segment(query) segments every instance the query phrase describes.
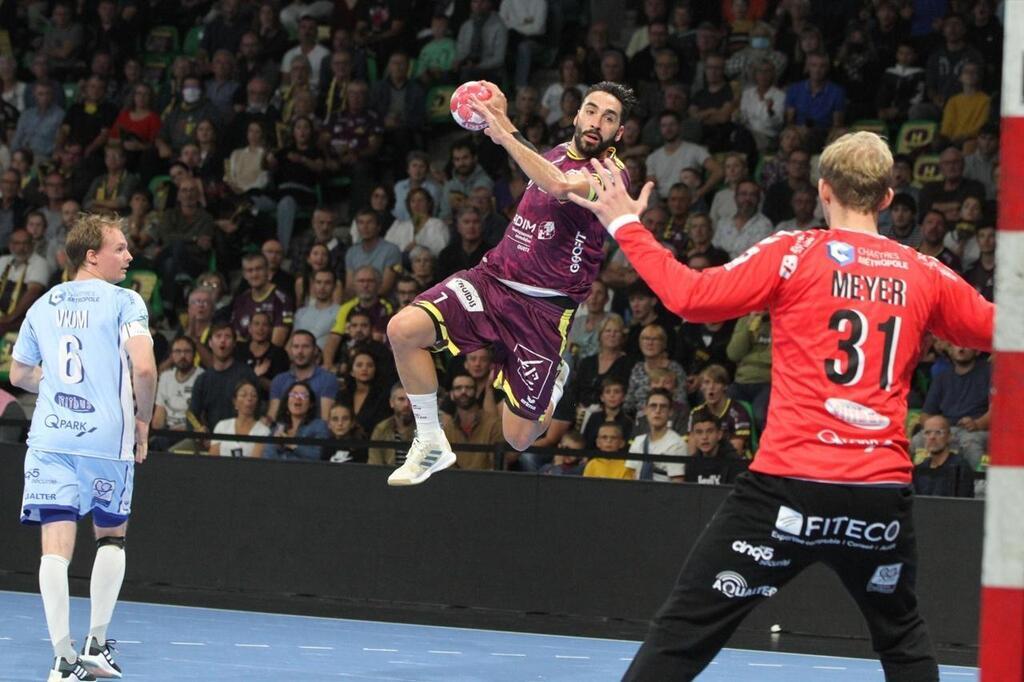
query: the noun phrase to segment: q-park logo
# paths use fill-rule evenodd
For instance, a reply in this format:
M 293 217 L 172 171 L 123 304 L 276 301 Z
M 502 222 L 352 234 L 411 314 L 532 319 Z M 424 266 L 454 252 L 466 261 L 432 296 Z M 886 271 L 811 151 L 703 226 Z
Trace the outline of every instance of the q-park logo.
M 77 432 L 74 436 L 78 437 L 95 432 L 98 428 L 94 426 L 91 427 L 87 422 L 76 420 L 68 420 L 51 413 L 44 418 L 44 425 L 49 428 L 57 430 L 63 430 Z

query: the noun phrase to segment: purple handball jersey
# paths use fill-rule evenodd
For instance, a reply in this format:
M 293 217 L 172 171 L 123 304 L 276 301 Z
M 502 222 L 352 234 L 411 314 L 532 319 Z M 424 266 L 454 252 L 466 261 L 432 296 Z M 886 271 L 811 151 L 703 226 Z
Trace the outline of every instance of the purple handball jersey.
M 578 303 L 585 300 L 604 260 L 603 245 L 605 230 L 592 212 L 567 200 L 561 201 L 540 189 L 531 181 L 520 201 L 515 215 L 498 245 L 488 252 L 478 267 L 486 273 L 500 279 L 566 295 Z M 589 159 L 579 156 L 566 142 L 542 155 L 567 175 L 592 172 Z M 628 174 L 612 148 L 608 152 L 619 170 L 619 181 L 628 186 Z

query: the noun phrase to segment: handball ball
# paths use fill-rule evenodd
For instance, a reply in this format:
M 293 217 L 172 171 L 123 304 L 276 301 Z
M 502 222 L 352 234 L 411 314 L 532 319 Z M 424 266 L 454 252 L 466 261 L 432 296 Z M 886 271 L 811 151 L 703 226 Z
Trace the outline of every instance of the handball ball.
M 469 97 L 474 95 L 481 100 L 488 100 L 492 95 L 490 88 L 481 81 L 469 81 L 461 85 L 453 92 L 450 103 L 450 108 L 453 119 L 463 128 L 472 131 L 480 131 L 488 125 L 485 119 L 471 109 Z

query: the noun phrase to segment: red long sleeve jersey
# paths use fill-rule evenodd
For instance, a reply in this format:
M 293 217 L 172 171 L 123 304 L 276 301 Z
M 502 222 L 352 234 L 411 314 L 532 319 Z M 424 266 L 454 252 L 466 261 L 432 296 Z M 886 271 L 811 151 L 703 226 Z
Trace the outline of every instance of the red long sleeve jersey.
M 630 262 L 671 311 L 691 322 L 711 322 L 734 318 L 753 311 L 770 310 L 772 328 L 772 374 L 770 407 L 766 427 L 751 470 L 765 474 L 838 483 L 876 484 L 911 483 L 912 467 L 905 431 L 907 391 L 926 331 L 961 346 L 990 350 L 992 342 L 995 308 L 957 275 L 936 260 L 876 234 L 840 229 L 782 232 L 765 239 L 725 266 L 697 272 L 679 263 L 638 221 L 611 228 Z

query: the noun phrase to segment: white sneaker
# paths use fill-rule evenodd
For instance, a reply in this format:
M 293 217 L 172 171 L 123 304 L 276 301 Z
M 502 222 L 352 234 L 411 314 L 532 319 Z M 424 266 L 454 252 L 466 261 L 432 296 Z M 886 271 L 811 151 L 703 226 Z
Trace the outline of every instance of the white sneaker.
M 54 664 L 48 675 L 47 682 L 95 682 L 96 678 L 91 674 L 81 665 L 81 661 L 77 660 L 72 663 L 63 658 L 59 657 L 55 659 Z
M 402 486 L 415 485 L 423 482 L 432 474 L 452 466 L 456 461 L 456 457 L 442 432 L 438 440 L 426 441 L 417 436 L 413 442 L 404 464 L 393 472 L 389 477 L 387 483 L 392 486 Z
M 94 638 L 87 636 L 86 642 L 79 656 L 80 663 L 93 675 L 97 678 L 113 678 L 118 679 L 122 678 L 122 671 L 113 658 L 112 654 L 116 641 L 108 640 L 102 645 Z

